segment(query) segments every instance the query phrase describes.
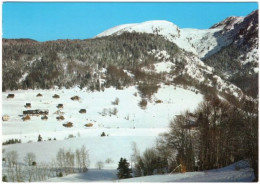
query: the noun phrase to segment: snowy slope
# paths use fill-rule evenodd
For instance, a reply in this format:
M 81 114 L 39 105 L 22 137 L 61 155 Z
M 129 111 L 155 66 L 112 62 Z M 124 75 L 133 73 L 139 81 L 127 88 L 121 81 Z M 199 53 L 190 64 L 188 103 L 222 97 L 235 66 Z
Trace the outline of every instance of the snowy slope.
M 97 35 L 96 37 L 100 37 L 112 35 L 119 35 L 125 32 L 135 32 L 155 34 L 160 35 L 170 41 L 175 43 L 176 45 L 185 50 L 191 52 L 195 54 L 201 58 L 205 56 L 209 51 L 212 54 L 218 51 L 222 47 L 230 43 L 232 41 L 228 39 L 219 35 L 219 37 L 216 37 L 216 33 L 221 30 L 221 28 L 209 29 L 202 30 L 196 29 L 192 29 L 188 28 L 184 29 L 179 28 L 178 26 L 168 21 L 160 20 L 153 21 L 149 21 L 141 23 L 135 24 L 129 24 L 118 26 L 114 28 L 109 29 Z
M 181 174 L 181 173 L 172 174 L 158 175 L 139 177 L 129 179 L 117 180 L 116 177 L 116 170 L 91 170 L 87 173 L 77 174 L 70 175 L 62 178 L 52 178 L 47 181 L 50 182 L 90 182 L 94 181 L 103 182 L 133 182 L 137 183 L 144 182 L 250 182 L 254 180 L 254 176 L 252 168 L 251 169 L 246 161 L 240 161 L 238 162 L 226 167 L 214 170 L 210 170 L 202 172 L 189 172 Z
M 141 99 L 135 86 L 130 87 L 123 90 L 117 90 L 113 88 L 106 88 L 104 92 L 91 92 L 77 88 L 69 89 L 33 90 L 21 90 L 2 93 L 2 113 L 10 116 L 9 121 L 2 121 L 2 140 L 5 141 L 14 138 L 21 139 L 23 144 L 15 144 L 3 146 L 6 152 L 13 150 L 17 150 L 19 154 L 19 161 L 23 162 L 23 157 L 29 152 L 34 152 L 37 156 L 37 162 L 51 161 L 56 155 L 59 148 L 65 148 L 74 150 L 84 145 L 89 151 L 91 163 L 89 168 L 95 168 L 96 162 L 100 160 L 104 162 L 109 157 L 115 162 L 104 167 L 108 169 L 116 169 L 120 157 L 124 157 L 130 160 L 132 142 L 136 142 L 142 152 L 148 147 L 152 147 L 156 138 L 160 133 L 165 132 L 171 119 L 175 116 L 186 110 L 193 111 L 203 99 L 202 95 L 176 87 L 162 85 L 157 92 L 148 103 L 147 108 L 143 111 L 138 105 Z M 32 117 L 31 120 L 23 122 L 21 118 L 22 112 L 27 109 L 24 107 L 25 103 L 31 103 L 33 109 L 49 109 L 48 121 L 41 120 L 41 116 Z M 65 120 L 61 121 L 56 120 L 57 115 L 53 113 L 58 110 L 56 106 L 61 103 L 65 106 L 63 109 Z M 103 109 L 112 109 L 116 107 L 118 111 L 117 115 L 102 115 Z M 69 128 L 65 128 L 62 124 L 69 121 L 73 123 L 73 127 Z M 76 95 L 80 97 L 80 101 L 73 101 L 69 98 Z M 16 98 L 10 99 L 6 98 L 8 93 L 14 93 Z M 113 106 L 111 102 L 119 97 L 119 104 Z M 80 114 L 78 111 L 83 108 L 87 109 L 87 114 Z M 44 142 L 36 142 L 39 134 L 43 137 Z M 59 99 L 52 99 L 53 94 L 61 95 Z M 85 123 L 94 123 L 93 127 L 85 127 Z M 108 136 L 100 138 L 101 132 L 105 132 Z M 37 93 L 42 93 L 43 97 L 36 97 Z M 156 100 L 161 100 L 163 103 L 155 103 Z M 69 135 L 75 136 L 68 139 Z M 53 141 L 45 141 L 50 138 Z

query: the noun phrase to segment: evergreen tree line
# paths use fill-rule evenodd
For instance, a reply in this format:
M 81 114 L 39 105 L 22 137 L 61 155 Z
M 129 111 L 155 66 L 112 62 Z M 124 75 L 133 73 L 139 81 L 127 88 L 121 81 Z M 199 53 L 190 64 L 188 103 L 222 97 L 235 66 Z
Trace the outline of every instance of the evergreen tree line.
M 2 145 L 6 145 L 11 144 L 21 143 L 21 139 L 10 139 L 2 143 Z
M 238 106 L 232 105 L 226 101 L 220 99 L 216 96 L 205 96 L 203 101 L 198 107 L 193 114 L 186 112 L 174 118 L 170 123 L 170 130 L 162 135 L 158 139 L 154 148 L 149 148 L 141 155 L 136 145 L 134 143 L 132 157 L 134 176 L 142 176 L 174 172 L 201 171 L 220 168 L 243 159 L 248 160 L 254 170 L 254 174 L 258 179 L 258 102 L 245 100 L 243 97 Z M 192 121 L 192 117 L 196 117 L 196 120 Z
M 76 85 L 96 87 L 100 87 L 97 80 L 101 78 L 101 74 L 100 69 L 115 65 L 120 68 L 129 69 L 139 69 L 141 64 L 146 65 L 157 61 L 154 56 L 148 53 L 148 51 L 155 50 L 166 50 L 169 55 L 173 58 L 181 52 L 177 46 L 160 36 L 155 36 L 150 34 L 132 33 L 126 33 L 116 36 L 112 36 L 83 40 L 62 40 L 43 42 L 37 42 L 30 40 L 11 40 L 3 39 L 3 60 L 2 64 L 3 70 L 3 91 L 7 90 L 35 88 L 40 88 L 47 89 L 55 86 L 69 87 Z M 130 79 L 123 76 L 119 84 L 125 83 Z M 23 76 L 24 72 L 27 75 Z

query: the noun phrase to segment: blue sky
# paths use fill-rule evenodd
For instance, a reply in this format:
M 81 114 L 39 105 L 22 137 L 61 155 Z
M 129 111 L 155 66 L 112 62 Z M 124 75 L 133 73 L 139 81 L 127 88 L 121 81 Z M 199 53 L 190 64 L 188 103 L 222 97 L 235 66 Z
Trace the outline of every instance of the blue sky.
M 118 25 L 130 23 L 136 23 L 151 20 L 167 20 L 173 22 L 181 28 L 192 28 L 205 29 L 222 20 L 230 16 L 246 16 L 254 10 L 258 9 L 258 3 L 210 3 L 179 3 L 175 2 L 159 3 L 143 3 L 139 2 L 121 3 L 116 2 L 110 3 L 93 2 L 83 3 L 52 3 L 54 2 L 45 3 L 5 2 L 2 9 L 3 33 L 3 38 L 29 38 L 42 41 L 61 39 L 83 39 L 90 38 L 100 33 L 105 30 Z

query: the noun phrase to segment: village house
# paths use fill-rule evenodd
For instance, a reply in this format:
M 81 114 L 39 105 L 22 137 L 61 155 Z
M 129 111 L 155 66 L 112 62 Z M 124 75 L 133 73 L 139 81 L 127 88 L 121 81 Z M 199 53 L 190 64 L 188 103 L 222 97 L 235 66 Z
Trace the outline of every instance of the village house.
M 63 126 L 69 128 L 73 126 L 73 123 L 69 122 L 65 123 L 67 124 L 63 124 Z
M 87 127 L 92 127 L 93 125 L 93 123 L 88 123 L 84 125 Z
M 63 108 L 63 104 L 58 104 L 57 107 L 58 109 L 62 109 Z
M 8 94 L 7 98 L 14 98 L 16 96 L 13 94 Z
M 43 110 L 37 109 L 35 110 L 29 110 L 23 111 L 23 115 L 35 116 L 44 115 L 48 115 L 48 110 Z
M 37 97 L 41 97 L 44 96 L 40 93 L 39 93 L 35 96 Z
M 45 114 L 45 116 L 42 116 L 41 119 L 44 120 L 48 120 L 48 118 Z
M 6 114 L 2 116 L 2 120 L 4 121 L 8 121 L 10 117 Z
M 72 99 L 70 100 L 77 101 L 81 98 L 78 96 L 74 96 L 70 98 Z
M 51 97 L 55 98 L 60 98 L 60 96 L 56 94 Z
M 31 108 L 31 103 L 25 103 L 27 104 L 23 107 L 27 108 Z
M 86 113 L 86 109 L 80 109 L 79 113 Z

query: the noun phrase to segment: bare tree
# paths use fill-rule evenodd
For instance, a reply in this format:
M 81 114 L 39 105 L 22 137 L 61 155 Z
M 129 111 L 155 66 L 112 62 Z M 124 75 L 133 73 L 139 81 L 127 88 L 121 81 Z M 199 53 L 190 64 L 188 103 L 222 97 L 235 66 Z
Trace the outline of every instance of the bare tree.
M 83 172 L 86 172 L 88 169 L 89 163 L 90 163 L 88 151 L 87 151 L 85 146 L 83 145 L 81 148 L 80 153 L 82 166 Z
M 18 155 L 17 151 L 10 151 L 6 153 L 6 158 L 7 162 L 10 167 L 14 166 L 17 162 L 18 158 Z
M 25 163 L 27 163 L 30 167 L 32 165 L 32 161 L 33 163 L 36 159 L 36 157 L 34 153 L 30 152 L 26 154 L 24 158 Z

